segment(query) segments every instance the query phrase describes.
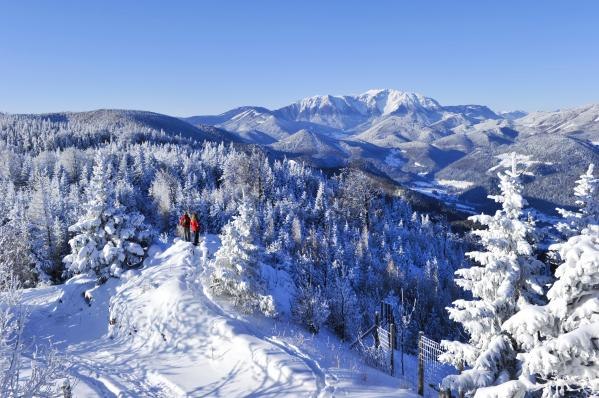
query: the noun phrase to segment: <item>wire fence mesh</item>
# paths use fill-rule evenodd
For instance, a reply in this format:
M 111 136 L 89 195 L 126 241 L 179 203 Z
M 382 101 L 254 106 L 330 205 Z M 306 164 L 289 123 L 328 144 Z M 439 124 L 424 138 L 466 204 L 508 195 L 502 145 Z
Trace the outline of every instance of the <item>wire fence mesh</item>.
M 421 335 L 421 345 L 420 343 L 421 350 L 420 355 L 422 356 L 424 367 L 424 376 L 425 384 L 433 386 L 437 386 L 441 381 L 441 380 L 447 373 L 447 366 L 439 361 L 439 357 L 444 351 L 439 343 L 423 335 Z
M 382 327 L 378 327 L 377 330 L 381 348 L 386 351 L 389 351 L 391 347 L 390 342 L 390 332 L 386 329 Z

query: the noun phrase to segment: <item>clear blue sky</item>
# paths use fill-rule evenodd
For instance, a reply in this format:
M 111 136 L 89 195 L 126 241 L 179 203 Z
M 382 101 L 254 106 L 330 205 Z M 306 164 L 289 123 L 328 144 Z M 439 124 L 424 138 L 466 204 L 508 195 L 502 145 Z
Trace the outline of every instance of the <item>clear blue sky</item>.
M 498 110 L 519 109 L 531 110 L 567 107 L 599 102 L 599 1 L 485 1 L 440 0 L 436 1 L 286 1 L 110 1 L 104 0 L 56 1 L 0 0 L 0 112 L 39 112 L 109 108 L 141 109 L 178 115 L 216 114 L 239 105 L 261 105 L 274 108 L 306 96 L 321 94 L 355 94 L 371 88 L 391 88 L 419 92 L 447 104 L 480 103 Z

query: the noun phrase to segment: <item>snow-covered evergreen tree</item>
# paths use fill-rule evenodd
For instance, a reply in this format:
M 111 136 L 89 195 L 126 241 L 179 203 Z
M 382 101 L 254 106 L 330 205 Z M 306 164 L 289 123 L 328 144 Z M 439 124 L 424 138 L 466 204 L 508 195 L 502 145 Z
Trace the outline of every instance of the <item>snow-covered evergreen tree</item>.
M 443 380 L 444 387 L 457 391 L 467 392 L 493 384 L 497 380 L 514 378 L 515 368 L 515 351 L 510 338 L 502 329 L 502 324 L 513 315 L 524 305 L 531 303 L 537 303 L 542 292 L 541 277 L 545 265 L 533 257 L 533 249 L 527 240 L 531 224 L 522 220 L 524 207 L 526 202 L 522 195 L 520 158 L 515 154 L 511 154 L 508 170 L 498 173 L 501 194 L 489 197 L 501 204 L 501 208 L 493 216 L 483 215 L 474 216 L 470 219 L 486 227 L 472 232 L 479 237 L 484 250 L 466 253 L 476 263 L 473 267 L 457 270 L 456 284 L 472 294 L 472 300 L 461 299 L 454 302 L 452 307 L 448 308 L 450 318 L 461 324 L 470 337 L 468 343 L 444 341 L 443 344 L 447 351 L 441 359 L 456 366 L 468 366 L 472 368 L 459 375 L 449 376 Z
M 594 164 L 590 164 L 586 172 L 580 176 L 576 183 L 574 190 L 574 194 L 577 198 L 576 203 L 579 208 L 579 211 L 570 211 L 558 208 L 557 210 L 565 220 L 558 224 L 557 228 L 567 237 L 576 235 L 589 225 L 593 224 L 598 226 L 599 222 L 599 177 L 594 176 Z
M 22 233 L 11 224 L 0 226 L 0 263 L 4 264 L 4 272 L 10 273 L 16 280 L 19 285 L 27 288 L 34 287 L 38 281 L 37 271 L 35 267 L 35 263 L 32 258 L 27 240 L 23 239 Z
M 580 235 L 573 236 L 566 242 L 559 245 L 559 253 L 564 262 L 556 270 L 556 281 L 548 292 L 549 304 L 542 306 L 529 305 L 504 323 L 504 327 L 527 352 L 521 355 L 524 380 L 535 375 L 537 384 L 520 383 L 521 391 L 543 388 L 545 396 L 562 396 L 568 393 L 576 395 L 585 395 L 599 390 L 599 314 L 599 238 L 599 226 L 593 224 Z
M 85 205 L 85 214 L 73 225 L 68 230 L 76 235 L 69 242 L 72 252 L 63 259 L 69 273 L 75 274 L 93 271 L 101 278 L 112 276 L 118 277 L 124 270 L 140 264 L 143 259 L 150 234 L 144 223 L 144 217 L 137 212 L 127 213 L 126 209 L 116 201 L 114 185 L 112 178 L 112 167 L 106 155 L 99 153 L 96 159 L 90 184 L 86 192 L 88 201 Z
M 274 316 L 276 312 L 272 296 L 268 294 L 261 277 L 261 267 L 259 249 L 255 242 L 256 236 L 254 228 L 256 222 L 254 212 L 248 199 L 245 195 L 238 209 L 239 213 L 225 226 L 221 235 L 221 246 L 215 254 L 214 265 L 215 269 L 212 278 L 212 286 L 216 294 L 228 296 L 233 298 L 235 306 L 248 313 L 259 311 L 268 316 Z
M 318 333 L 323 324 L 326 322 L 330 313 L 328 302 L 316 280 L 317 274 L 310 259 L 303 255 L 296 265 L 296 291 L 292 308 L 292 313 L 296 321 L 306 326 L 308 330 L 314 333 Z
M 52 279 L 57 280 L 60 278 L 62 271 L 61 259 L 58 259 L 55 255 L 59 249 L 54 234 L 54 219 L 55 209 L 51 200 L 49 191 L 50 187 L 50 180 L 47 176 L 38 174 L 34 178 L 34 189 L 28 211 L 28 219 L 31 226 L 29 232 L 31 238 L 29 242 L 31 247 L 31 251 L 35 260 L 38 274 L 42 280 L 47 280 Z
M 549 301 L 547 305 L 527 305 L 503 324 L 503 328 L 511 334 L 524 352 L 521 356 L 523 373 L 521 380 L 526 381 L 532 377 L 536 383 L 516 382 L 512 383 L 512 388 L 518 388 L 521 392 L 537 390 L 542 387 L 545 396 L 584 395 L 599 389 L 599 346 L 595 343 L 599 338 L 599 293 L 596 289 L 599 285 L 599 225 L 597 225 L 596 188 L 597 180 L 592 176 L 593 168 L 591 164 L 587 173 L 578 180 L 575 189 L 575 195 L 580 197 L 581 212 L 569 212 L 561 211 L 565 219 L 564 223 L 559 224 L 561 231 L 571 237 L 565 242 L 554 244 L 549 248 L 561 262 L 554 275 L 557 279 L 547 294 Z
M 173 222 L 176 218 L 173 217 L 177 191 L 177 181 L 171 174 L 165 171 L 161 170 L 156 175 L 149 189 L 149 193 L 153 200 L 157 211 L 155 223 L 157 224 L 162 231 L 168 231 Z
M 359 331 L 360 319 L 360 309 L 358 306 L 358 298 L 355 290 L 352 285 L 348 268 L 340 262 L 334 261 L 332 267 L 331 280 L 326 286 L 326 294 L 330 309 L 329 324 L 337 334 L 343 338 L 354 338 Z

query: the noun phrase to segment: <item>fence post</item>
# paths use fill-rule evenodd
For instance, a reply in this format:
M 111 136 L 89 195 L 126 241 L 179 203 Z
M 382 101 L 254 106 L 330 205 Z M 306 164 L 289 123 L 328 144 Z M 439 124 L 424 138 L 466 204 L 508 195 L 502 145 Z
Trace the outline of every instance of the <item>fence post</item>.
M 439 392 L 439 397 L 442 398 L 451 398 L 451 393 L 449 389 L 441 389 Z
M 391 371 L 391 375 L 394 376 L 394 358 L 395 338 L 395 325 L 390 323 L 389 328 L 389 335 L 390 359 Z
M 424 333 L 420 330 L 418 340 L 418 394 L 422 396 L 424 395 L 424 362 L 423 343 L 423 339 Z
M 379 312 L 375 312 L 375 327 L 373 333 L 374 341 L 376 349 L 377 348 L 380 346 L 379 333 L 380 320 L 380 316 Z
M 404 376 L 405 376 L 404 369 L 404 325 L 402 324 L 400 337 L 401 353 L 401 375 Z

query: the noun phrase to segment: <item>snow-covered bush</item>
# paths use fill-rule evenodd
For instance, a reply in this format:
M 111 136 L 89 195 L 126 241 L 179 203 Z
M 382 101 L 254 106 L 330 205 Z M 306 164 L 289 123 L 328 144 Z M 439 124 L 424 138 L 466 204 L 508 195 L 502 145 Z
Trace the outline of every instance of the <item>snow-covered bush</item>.
M 326 322 L 330 313 L 327 301 L 318 286 L 307 285 L 297 287 L 297 291 L 292 309 L 292 313 L 296 321 L 306 326 L 309 331 L 313 333 L 318 333 L 323 324 Z
M 66 370 L 68 363 L 66 358 L 58 356 L 55 350 L 51 348 L 44 348 L 34 349 L 31 359 L 24 357 L 27 347 L 23 338 L 23 331 L 27 315 L 21 304 L 22 299 L 19 282 L 12 271 L 13 265 L 3 259 L 0 263 L 0 396 L 8 398 L 27 397 L 49 397 L 58 396 L 61 386 L 57 381 L 67 377 Z
M 16 279 L 20 286 L 28 288 L 34 286 L 38 280 L 38 271 L 35 267 L 35 263 L 28 249 L 27 241 L 23 236 L 23 231 L 16 230 L 11 223 L 0 227 L 0 263 L 5 265 L 5 272 L 10 272 Z
M 364 343 L 360 342 L 357 347 L 358 350 L 364 359 L 364 362 L 368 365 L 379 369 L 389 374 L 391 370 L 389 354 L 389 351 L 385 350 L 381 347 L 377 347 L 363 344 Z
M 255 226 L 254 212 L 249 201 L 245 196 L 239 207 L 239 214 L 233 217 L 232 221 L 224 226 L 221 236 L 221 246 L 215 254 L 214 267 L 214 272 L 212 276 L 212 287 L 216 294 L 228 296 L 233 298 L 235 306 L 247 313 L 258 311 L 268 316 L 274 316 L 276 312 L 272 296 L 267 293 L 262 279 L 260 275 L 260 260 L 259 249 L 254 242 L 255 237 L 254 224 Z
M 144 223 L 144 216 L 137 212 L 128 213 L 126 209 L 116 201 L 114 187 L 112 183 L 112 172 L 105 155 L 99 154 L 96 159 L 90 184 L 87 193 L 87 202 L 85 206 L 85 212 L 77 222 L 68 229 L 76 235 L 68 242 L 71 248 L 71 254 L 67 255 L 63 260 L 69 273 L 76 274 L 92 271 L 101 278 L 112 276 L 118 277 L 126 269 L 139 265 L 143 260 L 150 235 L 148 228 Z

